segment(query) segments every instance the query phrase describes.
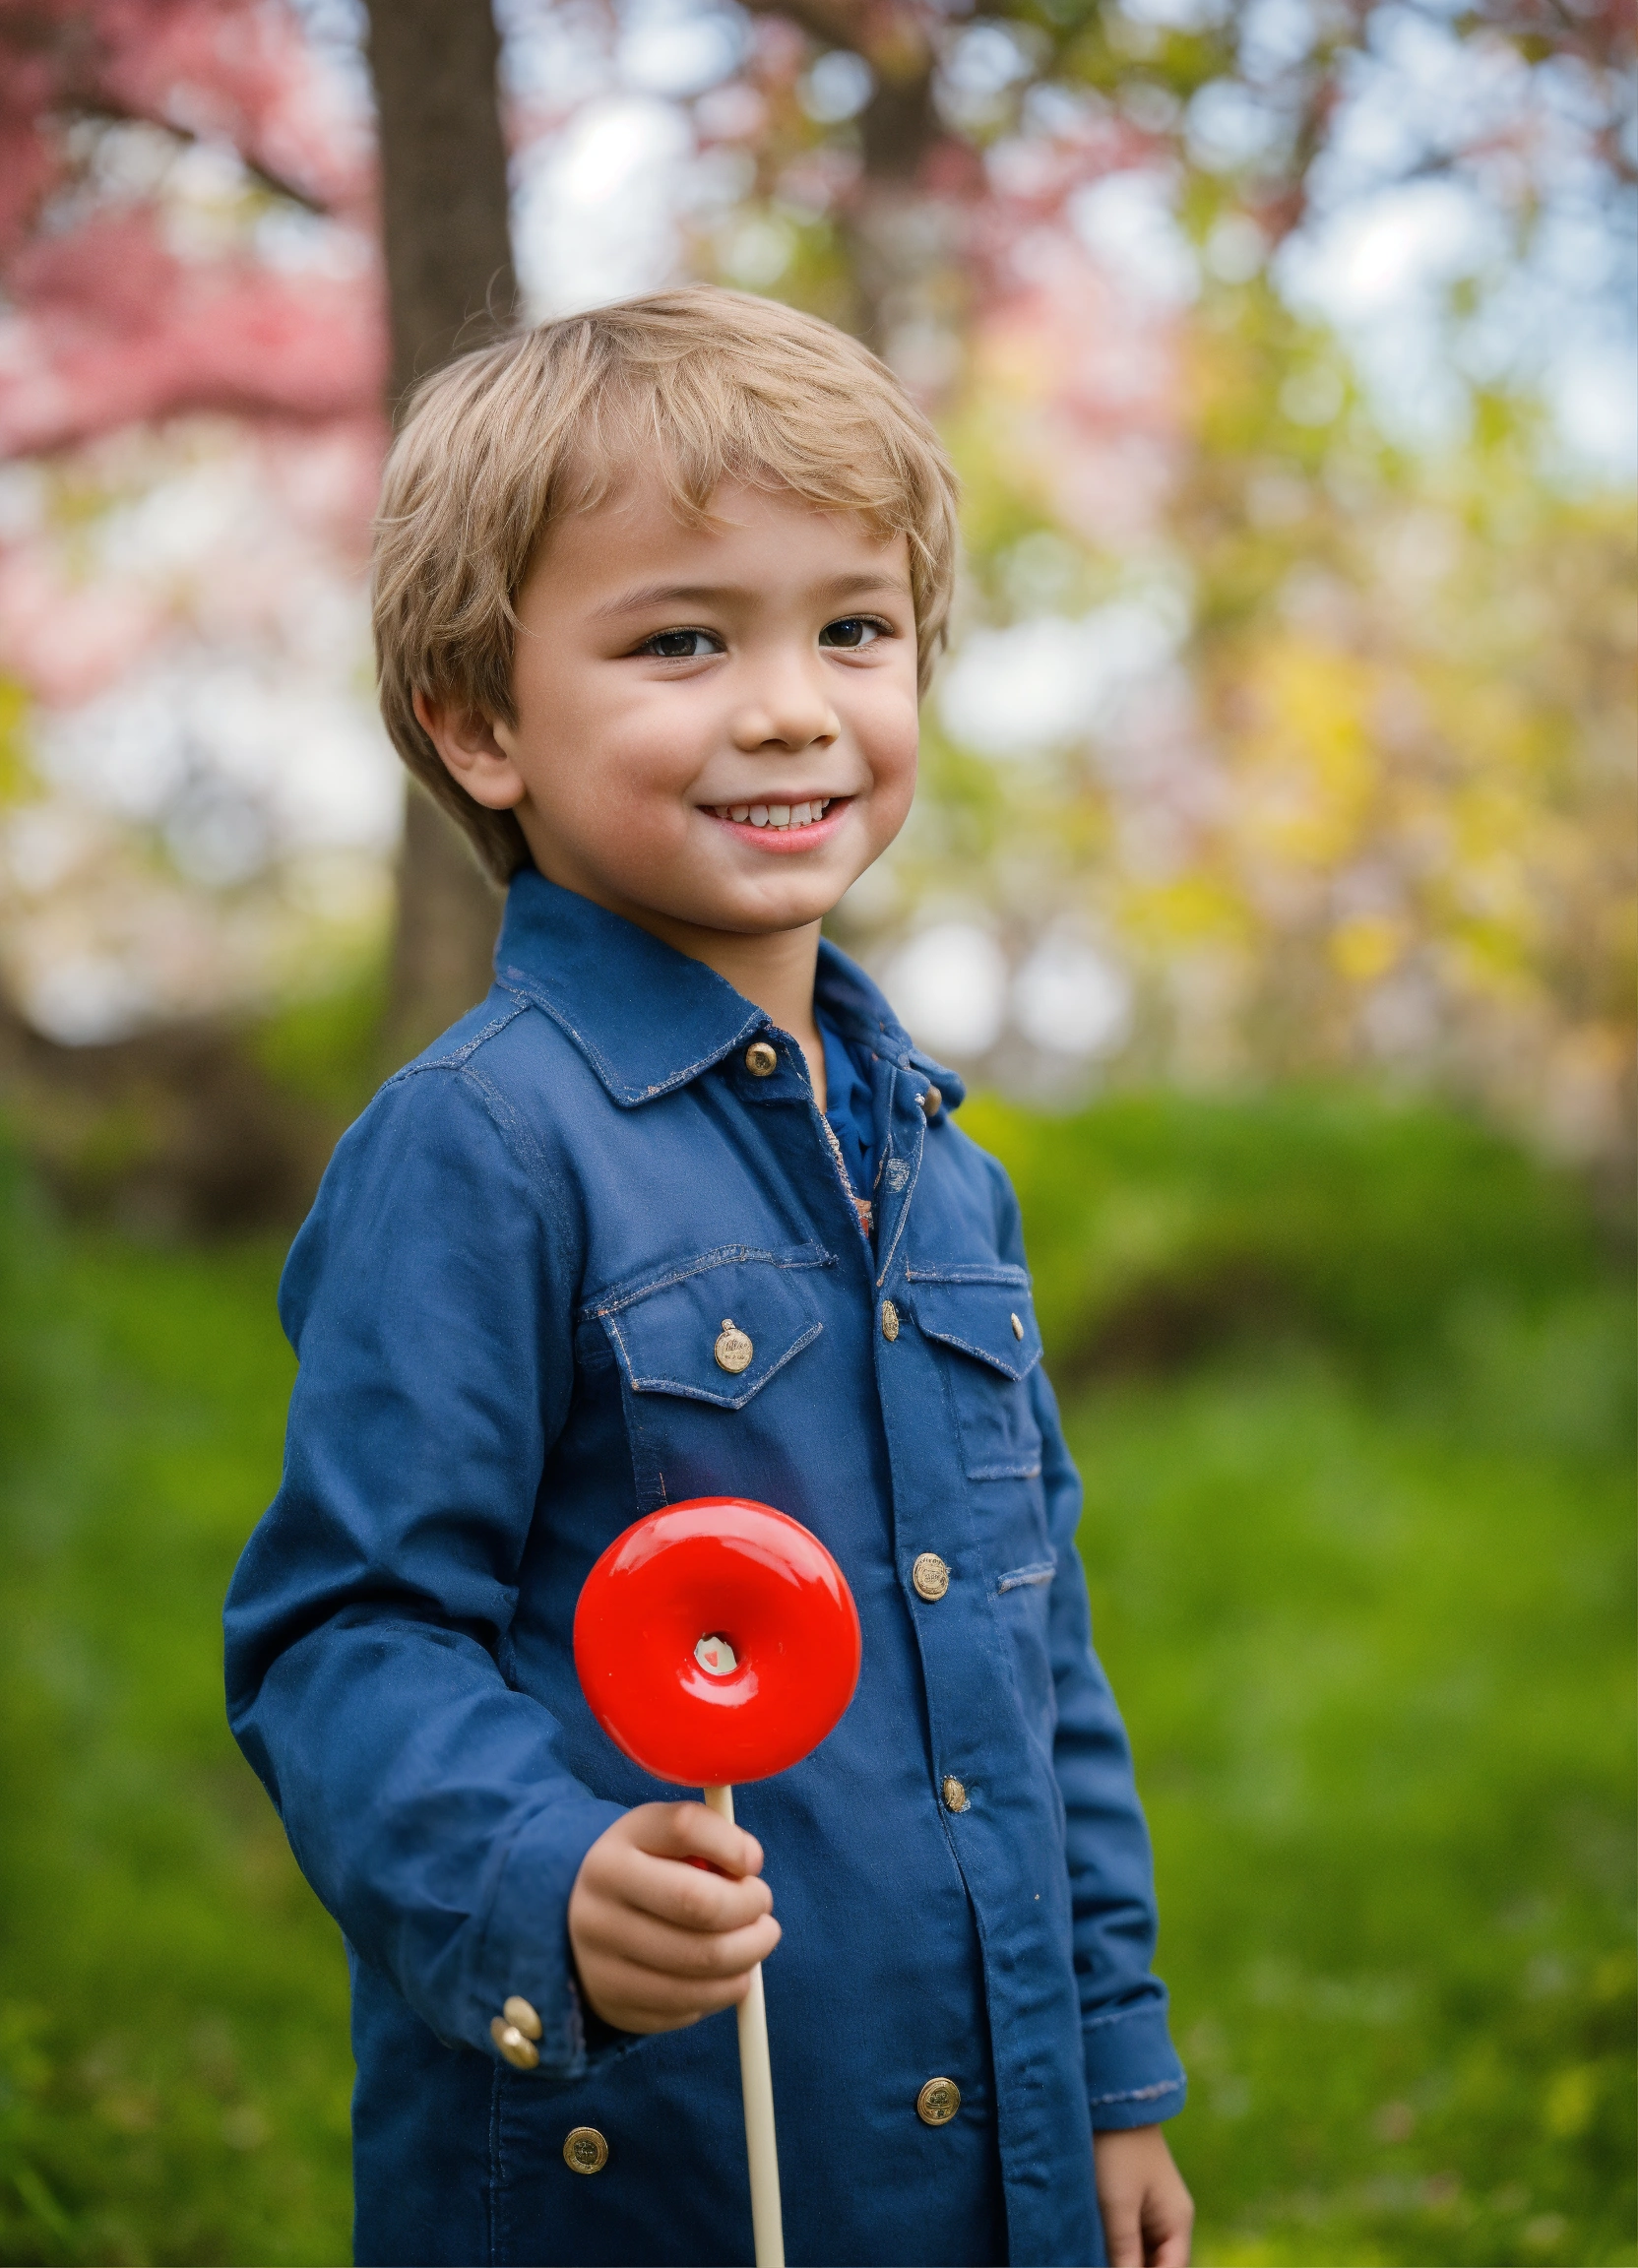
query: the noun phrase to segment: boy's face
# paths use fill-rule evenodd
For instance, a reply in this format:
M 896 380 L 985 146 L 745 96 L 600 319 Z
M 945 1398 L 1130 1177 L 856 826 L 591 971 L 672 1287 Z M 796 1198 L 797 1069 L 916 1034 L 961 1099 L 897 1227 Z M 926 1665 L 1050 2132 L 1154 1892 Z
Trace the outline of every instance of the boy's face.
M 815 923 L 897 836 L 913 800 L 917 747 L 916 642 L 905 536 L 882 543 L 855 515 L 822 513 L 790 495 L 728 484 L 713 499 L 714 526 L 692 531 L 674 517 L 658 482 L 640 479 L 605 506 L 557 525 L 520 598 L 512 725 L 428 710 L 423 717 L 457 778 L 483 804 L 516 811 L 537 867 L 548 877 L 685 945 L 687 931 L 764 935 Z

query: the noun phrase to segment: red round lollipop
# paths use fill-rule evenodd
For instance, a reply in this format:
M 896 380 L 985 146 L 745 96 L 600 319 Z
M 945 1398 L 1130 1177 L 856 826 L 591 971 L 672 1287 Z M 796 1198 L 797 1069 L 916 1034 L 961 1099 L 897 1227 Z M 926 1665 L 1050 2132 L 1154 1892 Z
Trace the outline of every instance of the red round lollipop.
M 691 1786 L 726 1786 L 766 1778 L 802 1759 L 834 1728 L 853 1696 L 860 1665 L 860 1629 L 851 1594 L 834 1557 L 806 1528 L 769 1506 L 737 1498 L 704 1498 L 667 1506 L 634 1523 L 603 1551 L 586 1579 L 574 1620 L 574 1654 L 580 1682 L 598 1723 L 625 1754 L 661 1780 Z

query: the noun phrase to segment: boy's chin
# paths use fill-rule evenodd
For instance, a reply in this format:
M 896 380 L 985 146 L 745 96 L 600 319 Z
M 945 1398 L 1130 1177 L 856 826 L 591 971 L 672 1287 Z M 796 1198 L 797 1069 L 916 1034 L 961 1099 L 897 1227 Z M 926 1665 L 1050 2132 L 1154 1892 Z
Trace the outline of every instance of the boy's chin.
M 695 926 L 747 937 L 774 937 L 809 927 L 822 920 L 840 899 L 841 891 L 833 895 L 784 899 L 779 904 L 724 903 L 694 917 Z
M 784 860 L 769 863 L 770 871 L 749 876 L 742 873 L 697 876 L 694 887 L 677 894 L 673 915 L 701 927 L 747 935 L 779 933 L 811 925 L 831 912 L 856 877 L 850 862 L 834 870 L 796 872 Z

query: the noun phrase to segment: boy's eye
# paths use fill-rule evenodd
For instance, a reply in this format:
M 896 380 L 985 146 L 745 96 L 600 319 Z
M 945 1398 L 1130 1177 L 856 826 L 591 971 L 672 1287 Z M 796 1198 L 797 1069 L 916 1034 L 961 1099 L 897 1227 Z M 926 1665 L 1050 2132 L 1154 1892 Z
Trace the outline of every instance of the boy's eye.
M 658 633 L 643 642 L 638 652 L 661 659 L 695 659 L 723 651 L 723 642 L 715 633 L 694 629 L 681 629 Z
M 820 634 L 819 644 L 833 648 L 855 649 L 869 645 L 890 632 L 890 626 L 876 618 L 861 616 L 842 617 L 826 625 Z

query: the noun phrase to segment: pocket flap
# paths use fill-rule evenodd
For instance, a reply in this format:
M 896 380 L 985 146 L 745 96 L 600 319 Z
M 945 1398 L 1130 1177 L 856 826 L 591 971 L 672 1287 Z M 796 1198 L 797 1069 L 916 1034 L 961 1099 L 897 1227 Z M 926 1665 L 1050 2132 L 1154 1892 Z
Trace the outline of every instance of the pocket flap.
M 911 1302 L 919 1327 L 929 1336 L 979 1360 L 1013 1381 L 1022 1381 L 1041 1358 L 1041 1345 L 1027 1281 L 1021 1273 L 1005 1278 L 924 1273 L 908 1270 Z
M 732 1410 L 740 1409 L 823 1329 L 810 1272 L 829 1263 L 830 1256 L 806 1246 L 798 1254 L 755 1253 L 736 1246 L 725 1253 L 705 1255 L 650 1287 L 601 1303 L 594 1308 L 635 1392 L 678 1395 Z

